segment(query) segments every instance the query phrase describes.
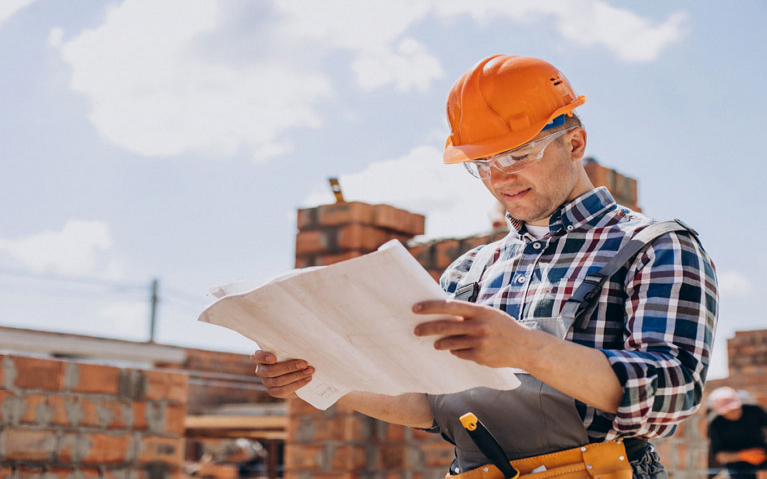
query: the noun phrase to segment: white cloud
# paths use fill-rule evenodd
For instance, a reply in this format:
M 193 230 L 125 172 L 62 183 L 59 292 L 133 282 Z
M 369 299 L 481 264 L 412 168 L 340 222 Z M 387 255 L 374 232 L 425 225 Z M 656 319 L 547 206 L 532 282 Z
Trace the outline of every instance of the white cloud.
M 503 16 L 516 22 L 529 22 L 553 17 L 557 32 L 566 40 L 582 47 L 601 46 L 605 48 L 621 60 L 629 62 L 643 62 L 656 60 L 665 48 L 682 37 L 686 28 L 687 14 L 683 12 L 672 13 L 663 23 L 656 23 L 629 10 L 614 7 L 601 0 L 553 0 L 542 2 L 535 0 L 522 0 L 511 2 L 500 0 L 477 0 L 470 3 L 459 0 L 443 0 L 435 3 L 435 7 L 442 16 L 452 16 L 469 15 L 480 23 Z
M 0 4 L 0 26 L 11 17 L 16 13 L 31 4 L 37 0 L 3 0 Z
M 97 259 L 98 252 L 110 249 L 112 245 L 112 241 L 107 223 L 92 221 L 81 221 L 71 220 L 66 223 L 60 231 L 48 231 L 19 239 L 6 239 L 0 238 L 0 251 L 4 251 L 30 269 L 36 272 L 49 271 L 69 275 L 82 275 L 100 273 L 100 265 Z M 104 271 L 113 277 L 118 274 L 117 265 L 109 263 Z
M 87 30 L 59 46 L 62 59 L 72 67 L 71 88 L 88 96 L 91 101 L 91 122 L 106 139 L 133 152 L 149 156 L 165 156 L 193 152 L 213 156 L 230 155 L 244 148 L 258 160 L 287 151 L 291 147 L 279 136 L 284 130 L 295 127 L 318 127 L 322 120 L 313 109 L 313 104 L 330 93 L 329 82 L 320 74 L 303 70 L 294 63 L 265 60 L 262 64 L 232 65 L 216 58 L 206 58 L 195 50 L 196 44 L 219 27 L 220 5 L 215 0 L 154 2 L 150 0 L 127 0 L 110 10 L 104 23 L 94 30 Z M 54 30 L 50 43 L 55 46 L 62 36 Z
M 443 18 L 471 18 L 478 22 L 507 19 L 513 22 L 548 22 L 543 27 L 557 32 L 570 45 L 583 47 L 602 46 L 624 61 L 650 61 L 683 35 L 687 15 L 676 13 L 658 23 L 625 9 L 614 8 L 602 0 L 571 0 L 532 1 L 478 0 L 472 3 L 456 0 L 395 0 L 369 3 L 352 0 L 273 0 L 265 17 L 262 11 L 250 30 L 228 27 L 238 10 L 235 4 L 213 0 L 183 1 L 126 0 L 110 8 L 101 26 L 81 32 L 66 40 L 61 28 L 51 29 L 49 43 L 71 69 L 70 88 L 85 95 L 91 103 L 90 121 L 105 140 L 145 156 L 172 156 L 191 152 L 215 158 L 246 151 L 258 161 L 285 154 L 293 149 L 285 134 L 298 127 L 319 128 L 323 122 L 321 103 L 334 95 L 330 75 L 351 74 L 361 91 L 391 87 L 399 91 L 424 91 L 445 74 L 439 60 L 430 50 L 426 38 L 416 38 L 416 26 L 431 16 Z M 348 52 L 348 70 L 328 72 L 326 59 L 340 52 Z
M 479 180 L 474 179 L 459 165 L 443 165 L 441 151 L 431 146 L 421 146 L 414 149 L 402 157 L 372 164 L 360 172 L 341 176 L 339 179 L 346 201 L 360 201 L 373 204 L 386 203 L 412 212 L 426 215 L 426 237 L 456 237 L 489 231 L 491 226 L 491 215 L 495 206 L 495 201 Z M 308 207 L 335 202 L 327 184 L 318 184 L 302 202 Z
M 751 293 L 753 286 L 752 282 L 744 275 L 736 271 L 729 270 L 727 271 L 723 271 L 717 274 L 718 283 L 720 294 L 735 297 L 746 297 Z

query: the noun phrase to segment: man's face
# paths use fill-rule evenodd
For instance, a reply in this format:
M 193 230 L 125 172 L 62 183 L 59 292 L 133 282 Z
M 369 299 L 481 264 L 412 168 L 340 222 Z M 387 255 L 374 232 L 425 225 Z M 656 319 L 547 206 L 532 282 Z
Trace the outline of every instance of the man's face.
M 585 146 L 585 130 L 578 128 L 551 143 L 545 150 L 542 159 L 519 172 L 510 174 L 504 173 L 496 168 L 492 168 L 491 178 L 482 181 L 488 189 L 505 207 L 512 217 L 531 225 L 546 226 L 549 218 L 557 208 L 567 201 L 575 198 L 584 192 L 579 185 L 580 166 L 579 161 Z M 536 135 L 535 139 L 548 135 L 549 130 Z

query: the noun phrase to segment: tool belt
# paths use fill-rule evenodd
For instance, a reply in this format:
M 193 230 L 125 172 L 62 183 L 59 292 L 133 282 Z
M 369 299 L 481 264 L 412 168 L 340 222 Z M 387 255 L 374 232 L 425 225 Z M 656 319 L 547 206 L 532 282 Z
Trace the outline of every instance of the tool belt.
M 583 446 L 547 454 L 514 460 L 510 461 L 511 465 L 520 472 L 519 479 L 542 479 L 555 477 L 559 479 L 631 479 L 633 475 L 632 469 L 623 441 L 616 440 L 600 443 L 593 443 Z M 445 479 L 501 479 L 505 477 L 495 465 L 489 464 L 455 475 L 447 474 Z

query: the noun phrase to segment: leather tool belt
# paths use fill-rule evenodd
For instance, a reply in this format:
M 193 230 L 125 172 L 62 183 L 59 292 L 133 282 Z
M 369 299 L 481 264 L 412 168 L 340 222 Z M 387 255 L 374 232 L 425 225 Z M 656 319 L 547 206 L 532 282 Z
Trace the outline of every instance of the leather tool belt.
M 583 446 L 547 454 L 509 461 L 520 472 L 519 479 L 543 479 L 547 478 L 568 479 L 632 479 L 633 474 L 626 448 L 621 440 L 598 443 L 593 443 Z M 503 479 L 503 474 L 493 464 L 489 464 L 455 475 L 447 474 L 445 479 Z

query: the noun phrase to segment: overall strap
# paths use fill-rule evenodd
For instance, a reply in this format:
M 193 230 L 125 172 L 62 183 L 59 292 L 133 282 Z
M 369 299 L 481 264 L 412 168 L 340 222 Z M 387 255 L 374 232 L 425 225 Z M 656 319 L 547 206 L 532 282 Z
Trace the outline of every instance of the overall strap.
M 645 228 L 638 233 L 622 248 L 616 254 L 600 271 L 587 275 L 583 282 L 574 293 L 566 302 L 560 314 L 567 324 L 574 324 L 577 329 L 587 329 L 591 316 L 597 305 L 597 299 L 605 282 L 623 266 L 631 260 L 641 250 L 657 238 L 667 233 L 677 231 L 687 231 L 697 238 L 698 233 L 679 219 L 655 223 Z
M 482 246 L 475 257 L 469 270 L 457 287 L 453 299 L 471 302 L 476 302 L 479 290 L 479 282 L 484 272 L 492 260 L 496 251 L 504 239 L 502 239 L 492 243 Z

